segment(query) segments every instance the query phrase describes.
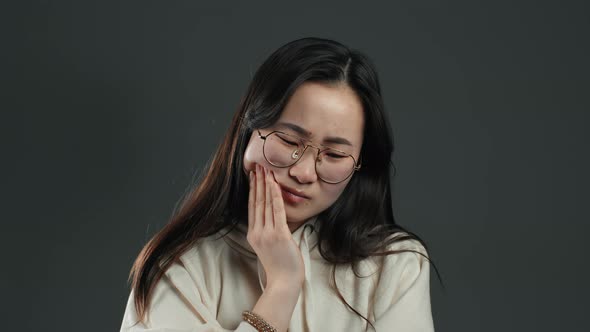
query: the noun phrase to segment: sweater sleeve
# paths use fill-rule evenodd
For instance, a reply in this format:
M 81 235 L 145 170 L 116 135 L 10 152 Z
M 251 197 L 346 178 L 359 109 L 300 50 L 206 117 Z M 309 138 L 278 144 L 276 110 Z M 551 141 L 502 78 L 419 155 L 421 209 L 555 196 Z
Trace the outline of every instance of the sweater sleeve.
M 430 287 L 429 283 L 430 277 L 429 261 L 421 255 L 413 252 L 404 252 L 385 256 L 382 272 L 376 290 L 374 305 L 375 329 L 383 331 L 429 332 L 434 331 L 430 299 Z M 424 247 L 414 240 L 404 242 L 413 244 L 411 246 L 405 245 L 401 248 L 391 248 L 394 249 L 410 249 L 418 251 L 428 256 Z
M 206 307 L 201 299 L 199 287 L 181 263 L 174 263 L 166 272 L 162 278 L 156 285 L 153 292 L 151 304 L 148 309 L 146 319 L 142 322 L 138 322 L 133 297 L 133 291 L 130 292 L 124 314 L 120 332 L 228 332 L 232 331 L 239 332 L 258 332 L 253 326 L 244 321 L 239 324 L 235 330 L 225 329 L 216 321 L 214 313 Z

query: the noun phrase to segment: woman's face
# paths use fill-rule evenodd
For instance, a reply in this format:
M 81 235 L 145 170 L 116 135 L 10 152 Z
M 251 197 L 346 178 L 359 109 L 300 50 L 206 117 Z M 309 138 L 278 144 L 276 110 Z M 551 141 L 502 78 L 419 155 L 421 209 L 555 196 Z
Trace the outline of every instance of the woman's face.
M 358 161 L 362 144 L 364 125 L 364 115 L 361 101 L 353 90 L 345 84 L 335 86 L 313 82 L 306 82 L 299 87 L 290 98 L 277 122 L 270 127 L 259 129 L 262 135 L 267 135 L 272 131 L 277 130 L 309 140 L 316 146 L 324 145 L 350 154 Z M 308 198 L 300 199 L 284 199 L 287 221 L 292 231 L 311 217 L 315 216 L 331 206 L 338 198 L 354 174 L 346 180 L 336 184 L 332 184 L 322 181 L 316 173 L 315 164 L 318 150 L 310 146 L 296 163 L 290 167 L 282 168 L 276 167 L 267 162 L 263 154 L 263 141 L 258 135 L 258 131 L 254 129 L 244 155 L 244 172 L 255 171 L 255 164 L 259 164 L 273 171 L 276 179 L 280 186 L 290 188 L 303 193 Z

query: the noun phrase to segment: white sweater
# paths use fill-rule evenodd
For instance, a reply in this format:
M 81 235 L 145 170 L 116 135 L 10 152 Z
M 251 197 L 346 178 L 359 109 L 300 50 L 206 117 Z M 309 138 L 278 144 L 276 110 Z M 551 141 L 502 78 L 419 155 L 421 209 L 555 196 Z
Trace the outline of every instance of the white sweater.
M 120 332 L 219 332 L 223 331 L 256 332 L 255 328 L 241 319 L 242 311 L 252 309 L 264 290 L 266 280 L 263 267 L 246 239 L 247 226 L 239 224 L 233 231 L 220 238 L 226 231 L 201 239 L 174 264 L 166 272 L 165 277 L 156 284 L 148 314 L 148 322 L 135 324 L 136 314 L 132 291 L 129 296 Z M 341 293 L 350 305 L 372 322 L 378 332 L 395 331 L 434 331 L 430 301 L 429 274 L 429 262 L 421 255 L 409 251 L 381 257 L 371 257 L 360 263 L 357 270 L 362 278 L 357 278 L 350 267 L 337 267 L 336 272 L 336 282 Z M 317 232 L 313 226 L 318 227 L 315 218 L 308 221 L 291 234 L 301 250 L 305 266 L 305 280 L 289 326 L 288 332 L 361 331 L 373 331 L 367 323 L 344 304 L 330 285 L 331 267 L 319 254 Z M 426 254 L 424 248 L 414 239 L 391 244 L 387 249 L 412 249 Z

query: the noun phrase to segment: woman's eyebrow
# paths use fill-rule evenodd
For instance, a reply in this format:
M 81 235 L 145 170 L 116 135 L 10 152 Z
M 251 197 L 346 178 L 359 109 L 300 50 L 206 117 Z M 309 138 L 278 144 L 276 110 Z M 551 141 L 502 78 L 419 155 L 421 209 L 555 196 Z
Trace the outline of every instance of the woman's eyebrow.
M 279 127 L 288 128 L 294 131 L 300 135 L 304 137 L 309 139 L 313 136 L 311 132 L 295 124 L 287 122 L 280 122 L 276 124 Z M 351 142 L 347 139 L 340 137 L 331 136 L 324 138 L 323 142 L 326 143 L 353 146 Z
M 300 135 L 305 137 L 306 138 L 310 138 L 313 136 L 311 132 L 306 130 L 303 128 L 295 124 L 286 122 L 280 122 L 276 124 L 278 125 L 276 126 L 286 128 L 293 130 L 294 131 Z

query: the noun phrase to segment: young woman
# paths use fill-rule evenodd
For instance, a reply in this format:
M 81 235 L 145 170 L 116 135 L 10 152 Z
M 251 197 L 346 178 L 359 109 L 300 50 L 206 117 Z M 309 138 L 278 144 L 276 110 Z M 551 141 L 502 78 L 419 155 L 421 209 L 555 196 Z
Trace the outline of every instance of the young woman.
M 131 271 L 132 287 L 120 331 L 365 331 L 371 328 L 378 331 L 433 331 L 429 285 L 429 262 L 426 246 L 422 240 L 396 223 L 393 216 L 390 182 L 390 167 L 393 149 L 392 137 L 385 113 L 377 74 L 373 65 L 364 55 L 335 41 L 317 38 L 304 38 L 287 43 L 274 52 L 257 71 L 223 141 L 199 184 L 185 199 L 168 224 L 151 239 L 140 253 Z

